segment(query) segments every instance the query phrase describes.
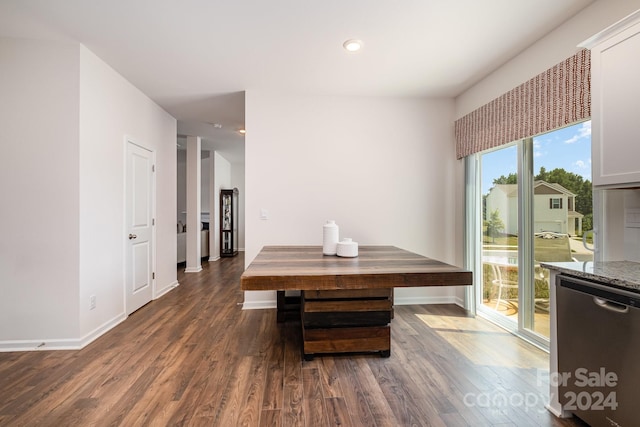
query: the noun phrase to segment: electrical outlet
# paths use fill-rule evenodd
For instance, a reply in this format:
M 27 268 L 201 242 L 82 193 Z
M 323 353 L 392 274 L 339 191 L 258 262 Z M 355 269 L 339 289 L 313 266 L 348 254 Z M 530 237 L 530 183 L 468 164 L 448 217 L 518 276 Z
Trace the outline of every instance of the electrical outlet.
M 95 295 L 91 295 L 90 297 L 90 301 L 89 306 L 90 310 L 92 310 L 96 308 L 96 297 Z

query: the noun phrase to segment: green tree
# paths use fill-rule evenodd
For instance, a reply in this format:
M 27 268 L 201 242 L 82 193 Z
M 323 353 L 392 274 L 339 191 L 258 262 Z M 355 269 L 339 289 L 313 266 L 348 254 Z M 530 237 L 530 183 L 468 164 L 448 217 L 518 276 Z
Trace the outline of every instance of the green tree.
M 583 217 L 582 224 L 583 232 L 588 231 L 593 229 L 593 216 L 592 214 L 588 214 Z
M 492 238 L 492 243 L 494 243 L 496 235 L 505 228 L 505 224 L 501 219 L 498 209 L 494 209 L 496 210 L 492 211 L 488 222 L 487 223 L 487 235 Z
M 592 188 L 592 184 L 589 180 L 585 180 L 580 188 L 575 191 L 576 195 L 576 211 L 580 212 L 586 216 L 588 215 L 592 215 L 593 211 Z M 583 230 L 587 230 L 591 229 L 591 225 L 590 228 L 583 228 Z
M 542 166 L 540 169 L 539 174 L 534 177 L 535 180 L 542 180 L 548 182 L 548 177 L 549 173 L 547 172 L 545 167 Z
M 493 182 L 494 185 L 501 184 L 517 184 L 517 173 L 510 173 L 510 174 L 506 176 L 502 175 L 498 178 L 494 179 Z

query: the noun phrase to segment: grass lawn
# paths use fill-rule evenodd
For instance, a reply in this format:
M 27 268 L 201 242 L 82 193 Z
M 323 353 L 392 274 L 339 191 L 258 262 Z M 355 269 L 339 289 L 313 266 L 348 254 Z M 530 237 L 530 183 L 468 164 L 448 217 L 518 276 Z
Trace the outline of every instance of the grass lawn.
M 518 243 L 518 237 L 516 236 L 506 235 L 502 236 L 498 236 L 494 238 L 484 235 L 483 236 L 483 245 L 507 246 L 513 246 L 517 247 Z

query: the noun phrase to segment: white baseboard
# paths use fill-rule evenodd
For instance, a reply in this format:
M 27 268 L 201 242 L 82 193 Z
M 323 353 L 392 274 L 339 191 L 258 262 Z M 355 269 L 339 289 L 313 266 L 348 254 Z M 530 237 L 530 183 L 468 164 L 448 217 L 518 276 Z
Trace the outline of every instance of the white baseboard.
M 127 318 L 126 314 L 122 313 L 121 314 L 106 322 L 102 325 L 87 334 L 83 337 L 78 339 L 56 339 L 5 341 L 0 341 L 0 352 L 28 351 L 57 350 L 78 350 L 83 348 L 119 324 Z
M 202 266 L 198 266 L 196 267 L 189 267 L 185 268 L 185 273 L 197 273 L 202 271 Z
M 459 297 L 454 297 L 454 304 L 460 306 L 461 308 L 465 308 L 464 305 L 464 299 Z
M 66 340 L 29 340 L 7 341 L 0 341 L 0 352 L 17 352 L 47 350 L 78 350 L 82 348 L 79 339 L 70 339 Z
M 103 335 L 110 330 L 127 319 L 128 316 L 124 312 L 119 315 L 95 329 L 80 339 L 80 348 L 84 347 Z
M 165 294 L 179 286 L 179 282 L 177 280 L 173 282 L 172 282 L 165 287 L 157 291 L 157 293 L 154 299 L 157 299 L 165 295 Z
M 421 296 L 417 297 L 394 297 L 394 305 L 417 305 L 440 304 L 456 304 L 458 298 L 451 296 Z
M 268 300 L 264 301 L 251 301 L 242 303 L 242 309 L 244 310 L 263 309 L 273 309 L 277 308 L 277 304 L 276 300 Z

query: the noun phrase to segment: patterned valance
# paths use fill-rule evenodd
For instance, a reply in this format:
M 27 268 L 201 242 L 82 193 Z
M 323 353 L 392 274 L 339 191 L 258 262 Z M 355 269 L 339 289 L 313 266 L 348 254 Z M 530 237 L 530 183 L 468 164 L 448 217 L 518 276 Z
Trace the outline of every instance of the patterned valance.
M 591 114 L 590 77 L 590 50 L 584 49 L 573 56 L 456 121 L 455 128 L 457 158 L 459 159 L 474 153 L 560 128 L 589 118 Z

